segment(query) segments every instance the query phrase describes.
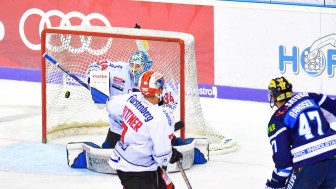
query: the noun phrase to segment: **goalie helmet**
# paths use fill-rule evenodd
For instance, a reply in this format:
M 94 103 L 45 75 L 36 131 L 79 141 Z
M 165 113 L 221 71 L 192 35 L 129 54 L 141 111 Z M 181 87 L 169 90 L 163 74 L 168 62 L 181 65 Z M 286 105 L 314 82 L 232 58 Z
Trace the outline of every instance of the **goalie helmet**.
M 153 61 L 152 63 L 152 61 L 144 51 L 135 51 L 131 56 L 129 60 L 130 73 L 135 84 L 136 85 L 138 85 L 139 78 L 141 75 L 143 73 L 151 69 Z
M 283 77 L 279 77 L 279 78 L 272 79 L 268 87 L 269 93 L 268 91 L 268 96 L 271 108 L 273 108 L 276 102 L 291 98 L 293 96 L 292 85 L 287 79 Z M 272 103 L 272 99 L 273 101 L 273 106 Z
M 144 72 L 141 76 L 139 80 L 139 86 L 141 93 L 145 96 L 155 96 L 159 98 L 161 97 L 157 95 L 157 93 L 159 88 L 163 88 L 164 84 L 164 79 L 162 74 L 161 73 L 150 70 L 151 71 Z

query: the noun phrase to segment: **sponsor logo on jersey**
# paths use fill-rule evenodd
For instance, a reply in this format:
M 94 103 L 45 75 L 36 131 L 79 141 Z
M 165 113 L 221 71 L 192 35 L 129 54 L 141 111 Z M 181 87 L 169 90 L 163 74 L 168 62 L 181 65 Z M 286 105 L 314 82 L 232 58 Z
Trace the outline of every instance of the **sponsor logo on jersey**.
M 123 91 L 124 88 L 121 86 L 117 84 L 112 84 L 112 87 L 118 90 Z
M 299 157 L 306 154 L 312 153 L 319 150 L 330 147 L 331 146 L 336 145 L 336 140 L 330 140 L 328 141 L 314 145 L 315 146 L 309 146 L 308 148 L 304 149 L 301 151 L 294 153 L 293 157 Z
M 147 122 L 153 119 L 153 117 L 149 111 L 148 112 L 148 107 L 144 106 L 137 98 L 137 95 L 132 95 L 127 101 L 131 103 L 144 117 L 145 122 Z
M 170 125 L 171 127 L 172 121 L 169 115 L 166 111 L 167 110 L 163 110 L 163 112 L 167 118 L 169 126 Z
M 125 82 L 125 80 L 119 77 L 114 77 L 113 80 L 114 83 L 124 84 Z
M 113 82 L 112 87 L 118 90 L 123 91 L 124 89 L 125 84 L 125 80 L 119 77 L 114 76 L 113 78 Z
M 268 128 L 268 133 L 270 133 L 274 131 L 276 129 L 275 124 L 271 124 Z
M 177 106 L 177 103 L 171 103 L 169 104 L 163 104 L 160 106 L 167 108 L 172 109 L 170 110 L 175 110 Z
M 276 117 L 277 117 L 284 114 L 289 108 L 290 107 L 286 106 L 282 109 L 284 110 L 282 112 L 279 108 L 276 113 Z
M 296 153 L 293 153 L 293 157 L 296 158 L 307 154 L 306 153 L 305 151 L 300 151 Z
M 108 65 L 113 68 L 117 68 L 122 69 L 122 66 L 120 65 L 115 65 L 111 63 Z

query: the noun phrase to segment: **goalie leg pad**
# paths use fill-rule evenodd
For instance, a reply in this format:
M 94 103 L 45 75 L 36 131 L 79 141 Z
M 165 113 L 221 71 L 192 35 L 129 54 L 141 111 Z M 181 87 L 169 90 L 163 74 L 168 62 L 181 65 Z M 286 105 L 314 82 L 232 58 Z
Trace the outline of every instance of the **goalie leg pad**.
M 193 163 L 196 164 L 203 164 L 207 162 L 207 161 L 203 153 L 197 148 L 195 148 L 194 151 L 194 159 Z
M 86 151 L 82 149 L 82 143 L 74 143 L 72 142 L 67 144 L 67 151 L 68 165 L 73 168 L 87 168 L 87 162 L 86 155 Z M 90 142 L 82 142 L 85 144 L 92 147 L 96 148 L 100 148 L 97 144 Z
M 84 150 L 83 152 L 82 152 L 76 157 L 71 165 L 69 165 L 70 167 L 75 168 L 87 168 L 86 153 Z
M 182 164 L 183 169 L 189 169 L 193 164 L 194 158 L 194 154 L 195 140 L 190 140 L 190 143 L 182 144 L 184 145 L 174 146 L 174 148 L 175 148 L 183 155 Z M 176 163 L 172 164 L 168 164 L 167 172 L 178 172 L 179 170 L 179 169 Z
M 73 168 L 86 168 L 90 170 L 102 173 L 116 174 L 116 170 L 112 169 L 112 167 L 107 164 L 113 149 L 103 149 L 98 146 L 98 145 L 91 142 L 73 142 L 67 144 L 67 151 L 68 165 Z
M 174 137 L 172 141 L 172 145 L 175 146 L 177 146 L 189 144 L 194 142 L 195 140 L 194 157 L 194 164 L 202 164 L 206 163 L 209 159 L 208 157 L 209 155 L 209 151 L 208 153 L 209 148 L 209 144 L 206 138 L 188 138 L 183 141 L 181 140 L 183 139 Z M 208 156 L 205 156 L 206 155 Z

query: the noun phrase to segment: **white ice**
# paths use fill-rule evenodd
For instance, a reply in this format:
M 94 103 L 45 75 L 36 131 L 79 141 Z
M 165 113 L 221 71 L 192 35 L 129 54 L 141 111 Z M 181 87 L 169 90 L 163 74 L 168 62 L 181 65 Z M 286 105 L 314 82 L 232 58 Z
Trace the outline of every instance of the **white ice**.
M 41 144 L 41 87 L 40 83 L 6 80 L 0 80 L 0 189 L 58 189 L 63 188 L 68 189 L 107 189 L 122 188 L 117 176 L 113 175 L 96 173 L 85 169 L 73 169 L 67 166 L 65 146 L 58 144 Z M 206 121 L 212 126 L 235 138 L 239 144 L 238 150 L 229 154 L 210 156 L 210 161 L 202 165 L 196 165 L 185 171 L 193 189 L 241 189 L 245 188 L 254 189 L 264 188 L 267 179 L 271 177 L 273 166 L 271 154 L 271 147 L 268 142 L 267 133 L 267 124 L 273 111 L 267 103 L 263 103 L 206 98 L 202 98 L 201 101 Z M 177 189 L 187 188 L 181 174 L 178 172 L 169 174 Z

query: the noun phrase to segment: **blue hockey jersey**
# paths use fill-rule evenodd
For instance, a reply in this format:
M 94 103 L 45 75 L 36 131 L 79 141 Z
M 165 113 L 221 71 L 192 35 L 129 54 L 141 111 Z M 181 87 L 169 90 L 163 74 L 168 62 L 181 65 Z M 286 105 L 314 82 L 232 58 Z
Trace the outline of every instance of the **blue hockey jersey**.
M 273 179 L 280 181 L 284 181 L 290 175 L 292 168 L 298 168 L 332 157 L 336 155 L 336 131 L 330 128 L 330 125 L 327 119 L 336 115 L 336 100 L 330 98 L 323 94 L 309 93 L 299 93 L 291 98 L 283 105 L 275 111 L 270 120 L 268 126 L 268 135 L 273 152 L 273 160 L 275 164 L 275 168 L 272 175 Z

